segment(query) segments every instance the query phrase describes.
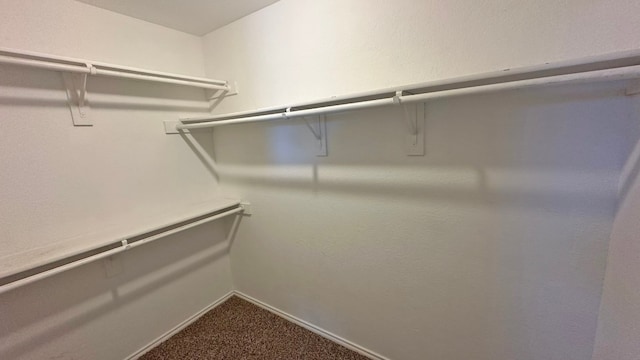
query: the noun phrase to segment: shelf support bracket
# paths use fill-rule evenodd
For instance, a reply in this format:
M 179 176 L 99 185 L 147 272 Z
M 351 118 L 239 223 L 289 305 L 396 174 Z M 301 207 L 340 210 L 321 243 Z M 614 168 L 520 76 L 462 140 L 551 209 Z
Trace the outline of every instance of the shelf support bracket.
M 87 102 L 87 91 L 86 87 L 88 74 L 82 74 L 62 73 L 63 80 L 65 85 L 68 105 L 71 113 L 74 126 L 93 126 L 93 123 L 88 115 L 89 109 Z M 94 67 L 90 64 L 86 66 L 93 71 Z
M 215 90 L 205 89 L 207 98 L 209 101 L 213 101 L 220 98 L 237 95 L 239 94 L 237 81 L 236 83 L 235 81 L 227 84 L 229 88 L 228 90 Z
M 425 122 L 425 110 L 426 104 L 422 103 L 416 104 L 401 104 L 404 112 L 404 118 L 408 128 L 409 132 L 405 137 L 405 151 L 408 156 L 425 156 L 425 147 L 424 140 L 425 136 L 424 132 Z M 397 94 L 397 96 L 401 96 L 403 94 Z
M 253 214 L 251 203 L 247 202 L 241 202 L 240 205 L 243 211 L 243 215 L 249 216 Z
M 316 156 L 323 157 L 328 156 L 327 147 L 326 124 L 326 115 L 318 115 L 314 122 L 305 117 L 304 121 L 316 140 Z
M 228 84 L 229 90 L 211 90 L 207 89 L 205 90 L 206 98 L 209 102 L 209 112 L 213 111 L 224 99 L 230 96 L 239 95 L 238 85 L 235 81 Z

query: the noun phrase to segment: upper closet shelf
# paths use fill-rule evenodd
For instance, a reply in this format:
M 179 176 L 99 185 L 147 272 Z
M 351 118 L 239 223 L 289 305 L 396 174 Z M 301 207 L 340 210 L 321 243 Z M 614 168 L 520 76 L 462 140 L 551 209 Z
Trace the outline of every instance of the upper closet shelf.
M 193 129 L 209 128 L 224 125 L 308 117 L 382 106 L 416 104 L 447 97 L 468 95 L 564 84 L 578 84 L 640 79 L 640 49 L 539 65 L 440 80 L 372 91 L 297 104 L 214 116 L 183 118 L 177 121 L 165 121 L 165 132 L 172 133 Z M 416 136 L 421 137 L 420 118 L 424 112 L 419 108 L 405 111 L 412 144 L 419 144 L 420 139 L 416 140 Z M 640 93 L 640 85 L 636 83 L 627 87 L 627 94 Z M 327 141 L 319 138 L 319 127 L 314 128 L 309 124 L 316 139 Z M 420 154 L 420 149 L 408 149 L 408 155 Z
M 184 118 L 173 121 L 165 121 L 164 125 L 166 134 L 171 134 L 192 129 L 210 128 L 225 125 L 298 118 L 304 118 L 315 139 L 318 156 L 327 156 L 326 124 L 324 115 L 375 107 L 403 105 L 408 132 L 405 137 L 405 153 L 411 156 L 424 155 L 424 131 L 425 103 L 432 100 L 450 97 L 527 89 L 529 88 L 567 84 L 578 84 L 630 80 L 636 81 L 627 85 L 627 95 L 640 93 L 640 50 L 633 50 L 559 62 L 446 79 L 372 91 L 297 104 L 220 115 Z M 315 117 L 311 121 L 306 117 Z
M 208 96 L 213 99 L 237 93 L 227 81 L 181 75 L 110 64 L 81 59 L 71 58 L 0 47 L 0 64 L 24 66 L 62 72 L 74 125 L 79 126 L 89 126 L 93 125 L 87 114 L 86 87 L 88 76 L 97 76 L 123 78 L 201 88 L 212 92 Z
M 5 64 L 33 67 L 69 73 L 125 78 L 156 82 L 160 82 L 206 89 L 229 91 L 230 87 L 227 81 L 206 78 L 186 76 L 177 74 L 154 71 L 99 62 L 80 59 L 63 57 L 33 52 L 4 48 L 0 47 L 0 63 Z

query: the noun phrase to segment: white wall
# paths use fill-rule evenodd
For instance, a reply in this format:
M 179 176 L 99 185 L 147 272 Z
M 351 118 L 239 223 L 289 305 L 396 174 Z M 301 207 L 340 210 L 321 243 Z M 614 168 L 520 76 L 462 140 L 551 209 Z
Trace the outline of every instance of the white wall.
M 122 235 L 140 230 L 157 216 L 170 215 L 194 203 L 214 198 L 217 194 L 216 177 L 199 157 L 207 158 L 208 151 L 197 155 L 184 138 L 164 135 L 162 121 L 207 111 L 208 105 L 201 90 L 123 80 L 91 77 L 88 85 L 90 113 L 95 125 L 89 128 L 73 127 L 60 73 L 6 66 L 0 66 L 0 75 L 0 252 L 2 265 L 39 247 L 89 244 L 99 236 Z M 0 359 L 122 359 L 227 293 L 232 287 L 226 238 L 230 225 L 219 222 L 181 233 L 116 257 L 122 269 L 119 275 L 107 278 L 100 261 L 0 296 Z M 24 1 L 2 0 L 0 4 L 0 46 L 29 50 L 193 75 L 203 75 L 202 39 L 69 0 L 45 1 L 30 0 Z M 201 136 L 199 144 L 210 150 L 212 145 L 210 136 Z
M 404 126 L 400 109 L 380 109 L 328 117 L 329 158 L 314 157 L 310 133 L 302 122 L 243 125 L 218 128 L 214 131 L 214 152 L 221 172 L 221 187 L 253 202 L 255 215 L 243 221 L 231 252 L 234 283 L 239 290 L 392 359 L 572 359 L 591 359 L 609 236 L 616 207 L 618 176 L 638 133 L 631 103 L 615 86 L 528 91 L 436 101 L 427 105 L 426 157 L 406 157 L 403 152 Z M 618 1 L 614 4 L 598 1 L 486 1 L 470 6 L 468 1 L 320 1 L 284 0 L 205 36 L 206 70 L 240 82 L 241 95 L 225 100 L 217 110 L 223 112 L 286 104 L 389 86 L 636 48 L 640 46 L 638 2 Z
M 640 203 L 640 179 L 638 175 L 640 168 L 640 142 L 638 142 L 633 154 L 628 161 L 621 181 L 622 197 L 613 227 L 610 243 L 606 274 L 599 316 L 598 329 L 593 360 L 630 360 L 637 359 L 640 352 L 640 326 L 640 281 L 639 277 L 640 267 L 638 260 L 640 256 L 640 243 L 639 239 L 640 229 L 639 215 Z M 637 120 L 640 109 L 640 98 L 636 95 L 634 100 L 636 105 L 634 114 Z
M 181 73 L 186 75 L 203 76 L 202 42 L 201 38 L 87 5 L 68 0 L 42 1 L 26 1 L 2 0 L 2 32 L 0 32 L 0 45 L 6 47 L 87 59 L 154 70 Z
M 232 251 L 234 281 L 240 290 L 393 359 L 587 359 L 591 356 L 609 236 L 614 217 L 619 173 L 638 136 L 636 108 L 616 87 L 567 88 L 454 99 L 430 103 L 427 109 L 427 156 L 408 158 L 402 152 L 405 129 L 398 109 L 382 109 L 329 117 L 329 158 L 313 157 L 309 132 L 301 122 L 251 125 L 216 129 L 213 140 L 206 131 L 194 133 L 192 145 L 204 149 L 199 157 L 183 138 L 163 135 L 161 121 L 207 110 L 200 91 L 117 80 L 91 79 L 89 89 L 94 128 L 72 128 L 59 73 L 0 66 L 0 225 L 1 257 L 95 232 L 136 230 L 142 218 L 217 196 L 217 178 L 204 162 L 214 146 L 223 188 L 254 203 L 256 215 L 243 221 Z M 283 0 L 205 37 L 206 63 L 202 58 L 201 39 L 71 1 L 0 1 L 0 46 L 24 49 L 188 74 L 239 80 L 242 95 L 225 100 L 217 112 L 244 110 L 391 86 L 639 47 L 640 4 L 634 1 L 485 1 L 472 7 L 466 1 L 339 1 Z M 229 222 L 200 227 L 117 257 L 122 270 L 116 277 L 105 277 L 103 263 L 95 263 L 0 296 L 0 358 L 37 358 L 122 359 L 232 289 L 227 238 Z M 632 245 L 635 185 L 615 222 L 595 359 L 605 359 L 611 348 L 627 359 L 635 348 L 632 335 L 618 336 L 633 325 L 634 301 L 624 302 L 635 277 L 625 264 Z
M 633 0 L 617 0 L 613 2 L 590 0 L 539 1 L 491 0 L 471 3 L 463 0 L 443 1 L 396 0 L 300 1 L 283 0 L 205 36 L 206 69 L 209 74 L 239 81 L 242 96 L 225 100 L 219 110 L 224 111 L 284 104 L 392 86 L 489 71 L 636 48 L 640 47 L 640 38 L 634 34 L 640 23 L 640 3 Z

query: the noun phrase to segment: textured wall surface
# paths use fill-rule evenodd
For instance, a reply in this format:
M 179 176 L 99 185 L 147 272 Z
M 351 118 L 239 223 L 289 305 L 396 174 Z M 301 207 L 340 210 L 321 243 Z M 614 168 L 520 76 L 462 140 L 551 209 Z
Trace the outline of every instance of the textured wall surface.
M 455 359 L 584 360 L 591 359 L 609 239 L 616 208 L 618 176 L 639 133 L 630 101 L 617 87 L 595 86 L 537 90 L 435 101 L 426 105 L 426 157 L 405 157 L 402 147 L 406 130 L 401 109 L 388 108 L 328 116 L 329 158 L 316 158 L 313 153 L 311 134 L 302 121 L 221 127 L 214 130 L 214 152 L 219 165 L 222 187 L 253 202 L 255 215 L 243 221 L 231 253 L 234 282 L 239 290 L 392 359 Z M 637 48 L 640 38 L 632 30 L 640 24 L 637 1 L 619 1 L 615 5 L 594 1 L 484 1 L 470 6 L 466 1 L 282 1 L 205 37 L 206 69 L 212 74 L 239 80 L 241 94 L 222 103 L 219 112 L 246 110 L 402 84 Z
M 593 358 L 595 360 L 636 360 L 640 353 L 640 289 L 640 229 L 639 213 L 640 205 L 640 179 L 638 175 L 640 171 L 640 142 L 637 143 L 632 156 L 628 159 L 621 181 L 621 197 L 611 236 L 605 281 L 599 317 L 597 335 Z M 640 113 L 640 98 L 637 94 L 633 100 L 635 104 L 634 114 L 637 120 Z
M 406 130 L 400 110 L 387 108 L 328 117 L 329 158 L 314 157 L 310 132 L 302 122 L 243 125 L 193 133 L 190 141 L 163 134 L 161 121 L 208 110 L 200 91 L 118 80 L 90 79 L 89 92 L 94 128 L 72 128 L 60 74 L 2 66 L 0 70 L 0 257 L 102 231 L 136 229 L 144 215 L 168 211 L 216 196 L 218 176 L 224 190 L 253 202 L 255 215 L 244 219 L 232 247 L 233 279 L 239 290 L 392 359 L 587 360 L 592 354 L 611 224 L 615 224 L 595 359 L 634 358 L 634 255 L 636 185 L 629 186 L 615 222 L 619 175 L 638 136 L 636 102 L 621 96 L 620 86 L 558 88 L 436 101 L 427 105 L 426 157 L 405 157 L 403 149 Z M 166 71 L 238 80 L 242 94 L 225 100 L 216 111 L 246 110 L 390 86 L 635 48 L 639 47 L 640 4 L 635 1 L 528 1 L 486 0 L 470 6 L 468 1 L 284 0 L 204 37 L 206 62 L 202 59 L 201 39 L 71 1 L 0 0 L 0 45 Z M 122 359 L 232 289 L 227 237 L 231 223 L 223 222 L 199 227 L 116 257 L 116 276 L 107 277 L 101 261 L 0 296 L 0 359 Z M 218 168 L 208 163 L 215 154 Z
M 352 0 L 298 1 L 284 0 L 205 36 L 206 69 L 209 75 L 238 80 L 243 95 L 226 100 L 218 110 L 227 111 L 285 104 L 393 86 L 548 62 L 636 48 L 640 47 L 640 40 L 635 31 L 640 25 L 640 2 L 633 0 L 618 0 L 613 3 L 593 0 L 532 1 L 502 0 L 465 1 L 405 0 Z
M 203 59 L 201 55 L 201 38 L 142 21 L 70 0 L 42 1 L 29 0 L 25 1 L 1 0 L 2 18 L 0 25 L 0 46 L 72 57 L 170 72 L 176 72 L 188 75 L 203 76 Z
M 207 111 L 208 105 L 201 90 L 117 79 L 91 77 L 88 81 L 88 96 L 93 127 L 73 127 L 61 76 L 55 72 L 0 65 L 0 261 L 4 266 L 17 259 L 14 255 L 45 247 L 86 245 L 98 238 L 128 234 L 142 229 L 150 215 L 171 214 L 192 203 L 214 198 L 217 187 L 215 177 L 183 138 L 164 135 L 162 121 Z M 8 293 L 0 294 L 0 359 L 123 359 L 228 292 L 232 288 L 226 238 L 228 227 L 219 222 L 188 231 L 117 256 L 118 275 L 106 278 L 102 262 L 94 263 Z M 0 46 L 16 48 L 194 75 L 203 75 L 201 39 L 69 0 L 55 1 L 0 1 Z M 199 145 L 212 149 L 211 136 L 202 136 Z

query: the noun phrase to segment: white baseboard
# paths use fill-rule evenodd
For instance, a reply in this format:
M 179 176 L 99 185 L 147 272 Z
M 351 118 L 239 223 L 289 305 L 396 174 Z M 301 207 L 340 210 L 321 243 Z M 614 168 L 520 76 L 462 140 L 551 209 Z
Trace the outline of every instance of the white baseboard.
M 230 298 L 235 294 L 233 290 L 222 297 L 187 319 L 175 327 L 159 337 L 152 341 L 141 349 L 135 352 L 126 358 L 126 360 L 133 360 L 137 359 L 169 338 L 182 330 L 197 320 L 211 310 L 220 305 Z
M 316 334 L 341 345 L 373 360 L 390 360 L 383 356 L 363 347 L 341 337 L 312 324 L 306 321 L 296 317 L 254 298 L 234 289 L 233 294 L 262 308 L 270 312 L 302 327 Z
M 126 360 L 133 360 L 137 359 L 161 343 L 185 328 L 197 320 L 211 310 L 225 302 L 234 295 L 238 297 L 254 304 L 274 314 L 300 326 L 316 334 L 369 358 L 373 360 L 390 360 L 383 356 L 363 347 L 341 337 L 303 320 L 265 303 L 239 291 L 233 290 L 167 332 L 126 358 Z

